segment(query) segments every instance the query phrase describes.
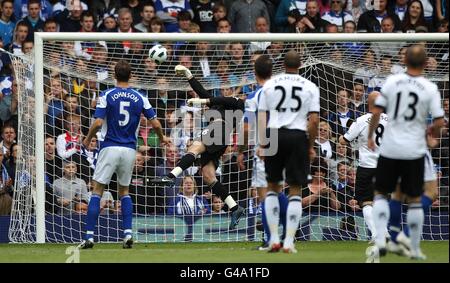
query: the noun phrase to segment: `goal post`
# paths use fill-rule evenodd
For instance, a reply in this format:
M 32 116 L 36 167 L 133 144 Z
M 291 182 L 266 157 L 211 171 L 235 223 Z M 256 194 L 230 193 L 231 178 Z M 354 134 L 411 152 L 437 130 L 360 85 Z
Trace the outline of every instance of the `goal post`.
M 45 145 L 44 138 L 45 140 L 45 133 L 44 128 L 45 126 L 44 119 L 44 61 L 43 50 L 44 46 L 43 44 L 44 40 L 38 32 L 35 36 L 34 44 L 35 56 L 34 69 L 35 77 L 34 75 L 35 87 L 35 114 L 36 144 L 35 142 L 36 150 L 35 152 L 36 156 L 36 243 L 45 243 L 45 232 L 46 234 L 45 225 L 45 155 L 44 151 Z
M 35 134 L 33 143 L 36 149 L 34 153 L 35 163 L 35 187 L 28 193 L 35 192 L 35 199 L 30 207 L 22 207 L 14 205 L 16 211 L 12 214 L 16 221 L 25 221 L 35 228 L 29 230 L 25 233 L 36 233 L 33 237 L 18 236 L 21 231 L 10 231 L 10 240 L 14 242 L 34 242 L 38 243 L 66 241 L 76 241 L 80 236 L 73 236 L 59 235 L 49 240 L 47 225 L 54 225 L 47 222 L 46 204 L 45 153 L 46 114 L 44 106 L 46 102 L 44 87 L 49 87 L 50 76 L 46 73 L 53 63 L 63 60 L 82 60 L 87 66 L 81 71 L 81 65 L 66 68 L 64 64 L 58 67 L 58 74 L 64 74 L 68 77 L 70 88 L 74 87 L 70 79 L 78 77 L 82 79 L 111 86 L 115 83 L 106 73 L 98 74 L 92 72 L 93 65 L 91 61 L 82 55 L 77 54 L 74 58 L 63 58 L 66 50 L 62 43 L 67 42 L 106 42 L 109 64 L 124 56 L 120 52 L 125 49 L 116 48 L 116 42 L 133 50 L 133 43 L 141 42 L 140 51 L 125 57 L 135 61 L 137 55 L 140 61 L 135 65 L 138 71 L 133 80 L 132 85 L 141 89 L 150 90 L 158 90 L 163 88 L 158 79 L 164 78 L 167 90 L 188 92 L 190 88 L 184 80 L 174 76 L 173 65 L 167 64 L 173 69 L 161 69 L 156 77 L 149 77 L 143 63 L 145 59 L 148 44 L 159 43 L 171 43 L 176 47 L 179 42 L 187 46 L 184 50 L 174 48 L 179 57 L 183 54 L 187 54 L 194 58 L 196 53 L 195 44 L 204 41 L 221 47 L 216 50 L 223 50 L 225 45 L 235 42 L 244 43 L 245 65 L 235 67 L 236 81 L 228 76 L 227 81 L 217 84 L 217 80 L 210 80 L 205 77 L 200 79 L 205 85 L 208 90 L 216 90 L 221 91 L 226 85 L 236 88 L 241 88 L 245 85 L 255 84 L 255 80 L 249 74 L 251 70 L 249 44 L 253 42 L 284 42 L 280 55 L 292 48 L 300 51 L 305 64 L 302 71 L 318 83 L 321 90 L 321 107 L 324 112 L 329 113 L 335 111 L 337 93 L 338 89 L 343 88 L 349 93 L 353 91 L 350 87 L 354 82 L 356 76 L 354 72 L 357 67 L 364 67 L 364 52 L 344 45 L 339 46 L 341 54 L 330 53 L 330 48 L 334 47 L 333 43 L 365 43 L 367 47 L 374 42 L 378 42 L 387 49 L 398 47 L 387 43 L 405 43 L 424 42 L 431 43 L 430 52 L 434 53 L 435 47 L 440 50 L 449 44 L 448 34 L 429 33 L 403 34 L 396 33 L 388 34 L 373 34 L 365 33 L 343 34 L 250 34 L 231 33 L 229 34 L 187 33 L 48 33 L 35 32 L 34 56 L 31 61 L 34 66 L 33 82 L 34 88 L 34 111 Z M 163 238 L 156 236 L 143 236 L 143 241 L 176 241 L 178 237 L 169 238 L 166 231 L 172 229 L 193 230 L 192 225 L 185 228 L 179 228 L 177 219 L 165 218 L 159 222 L 159 215 L 149 217 L 145 215 L 145 223 L 140 226 L 141 231 L 155 229 L 156 223 L 163 223 Z M 341 233 L 338 227 L 340 221 L 333 217 L 339 214 L 346 218 L 355 215 L 354 211 L 336 209 L 332 212 L 327 211 L 325 216 L 320 215 L 321 227 L 312 224 L 316 218 L 316 211 L 310 213 L 306 224 L 310 224 L 308 237 L 318 229 L 324 234 L 323 226 L 331 231 L 338 230 L 337 234 Z M 440 62 L 431 70 L 427 70 L 427 75 L 430 79 L 442 82 L 442 89 L 448 94 L 448 58 L 446 64 Z M 210 229 L 210 240 L 217 241 L 224 239 L 231 241 L 248 239 L 248 234 L 244 237 L 229 235 L 223 236 L 222 226 L 216 228 L 214 220 L 206 221 L 207 215 L 201 216 L 202 226 L 211 225 Z M 78 233 L 84 226 L 81 220 L 74 224 L 75 219 L 71 218 L 67 221 L 62 221 L 56 224 L 61 231 L 68 229 L 72 233 Z M 230 187 L 240 196 L 246 193 L 240 191 L 239 185 L 241 181 L 251 182 L 251 170 L 247 168 L 246 175 L 237 177 L 237 181 L 230 181 Z M 217 64 L 224 59 L 233 60 L 233 55 L 228 54 L 220 59 L 217 51 L 212 56 L 210 60 Z M 330 232 L 321 239 L 347 239 L 346 236 L 338 235 L 334 232 Z M 242 229 L 255 231 L 256 222 L 252 220 L 245 223 Z M 444 238 L 448 239 L 448 214 L 446 232 L 438 232 L 433 239 Z M 282 66 L 274 64 L 274 74 L 282 73 Z M 327 176 L 330 185 L 338 173 L 334 170 L 333 177 Z M 340 73 L 351 74 L 351 79 L 341 77 Z M 363 72 L 362 77 L 370 80 L 375 79 Z M 16 203 L 22 201 L 18 194 L 13 198 Z M 26 111 L 25 105 L 19 106 L 19 111 Z M 344 202 L 348 199 L 347 193 L 342 193 Z M 359 231 L 365 235 L 357 239 L 367 239 L 366 232 Z M 174 100 L 185 98 L 177 93 Z M 31 213 L 35 218 L 35 222 L 28 220 Z M 239 200 L 247 202 L 252 198 L 247 197 Z M 334 135 L 337 128 L 332 125 L 331 129 Z M 383 74 L 377 77 L 381 80 L 387 74 Z M 88 112 L 94 109 L 90 106 L 86 106 Z M 146 224 L 147 218 L 151 218 L 151 224 Z M 371 87 L 364 82 L 366 91 Z M 430 227 L 430 234 L 437 233 Z M 240 92 L 243 96 L 247 95 L 244 90 Z M 52 229 L 53 233 L 58 234 L 57 229 Z M 152 203 L 157 211 L 159 206 Z M 221 234 L 216 239 L 214 233 Z M 208 240 L 205 235 L 200 240 Z M 99 44 L 94 44 L 91 48 L 95 48 Z M 392 55 L 398 50 L 391 50 Z M 14 225 L 9 229 L 17 229 Z M 356 167 L 354 162 L 350 167 Z M 227 178 L 224 172 L 222 178 Z M 233 161 L 230 166 L 237 164 Z M 20 209 L 27 210 L 26 214 Z M 350 224 L 345 221 L 345 226 Z M 51 55 L 57 55 L 56 59 Z M 448 210 L 448 204 L 444 210 Z M 70 223 L 70 227 L 64 227 Z M 361 226 L 361 222 L 355 224 Z M 162 208 L 165 212 L 167 207 Z M 382 60 L 378 57 L 376 61 Z

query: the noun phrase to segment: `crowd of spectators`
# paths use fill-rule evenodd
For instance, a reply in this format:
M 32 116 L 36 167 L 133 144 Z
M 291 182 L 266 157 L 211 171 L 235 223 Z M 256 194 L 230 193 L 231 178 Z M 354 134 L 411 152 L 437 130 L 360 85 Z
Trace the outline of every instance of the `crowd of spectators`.
M 253 79 L 252 63 L 259 54 L 269 54 L 275 66 L 281 66 L 284 51 L 291 47 L 282 42 L 261 42 L 217 44 L 213 42 L 198 42 L 193 46 L 182 42 L 162 43 L 168 50 L 168 61 L 158 66 L 145 55 L 155 42 L 61 42 L 59 52 L 49 53 L 46 59 L 55 69 L 45 70 L 45 92 L 46 134 L 45 138 L 46 180 L 46 209 L 48 213 L 85 213 L 92 188 L 92 177 L 100 140 L 94 139 L 88 149 L 80 146 L 92 121 L 99 92 L 113 85 L 104 82 L 110 75 L 116 59 L 125 57 L 141 69 L 140 73 L 155 81 L 157 88 L 141 90 L 149 99 L 163 125 L 165 133 L 172 138 L 172 146 L 159 149 L 157 137 L 143 117 L 138 133 L 138 143 L 134 172 L 130 186 L 136 213 L 141 214 L 203 215 L 226 212 L 223 200 L 209 192 L 203 184 L 201 172 L 195 165 L 171 188 L 150 186 L 149 181 L 152 177 L 165 175 L 172 169 L 192 141 L 196 110 L 185 106 L 186 99 L 195 96 L 193 91 L 171 91 L 167 75 L 177 63 L 190 68 L 195 75 L 208 81 L 213 95 L 237 95 L 244 97 L 255 89 L 255 85 L 240 82 Z M 238 0 L 234 1 L 186 0 L 93 0 L 89 1 L 63 0 L 2 0 L 0 7 L 0 47 L 13 54 L 22 56 L 32 53 L 34 32 L 116 32 L 120 33 L 199 32 L 223 33 L 238 32 L 267 33 L 271 32 L 304 33 L 369 32 L 373 33 L 448 32 L 448 0 L 381 0 L 375 7 L 371 1 L 357 0 Z M 327 54 L 337 63 L 342 62 L 350 55 L 360 54 L 362 64 L 352 73 L 340 73 L 326 66 L 319 72 L 328 87 L 321 87 L 321 101 L 322 109 L 319 135 L 315 143 L 319 158 L 313 162 L 311 169 L 312 182 L 303 191 L 303 208 L 307 211 L 342 211 L 351 213 L 362 209 L 354 199 L 354 189 L 357 151 L 336 142 L 356 118 L 366 113 L 366 97 L 369 92 L 380 87 L 386 75 L 404 71 L 404 43 L 390 43 L 389 48 L 377 43 L 369 44 L 350 43 L 334 44 L 323 43 L 324 48 L 330 47 Z M 20 147 L 16 144 L 18 129 L 18 96 L 17 81 L 9 55 L 0 50 L 0 120 L 1 136 L 0 215 L 9 214 L 15 183 L 15 165 L 20 155 Z M 259 213 L 259 199 L 251 182 L 253 157 L 250 150 L 243 157 L 239 155 L 237 146 L 230 146 L 220 163 L 216 172 L 235 198 L 241 201 L 253 213 Z M 434 207 L 448 207 L 448 131 L 445 131 L 439 147 L 431 151 L 440 177 L 440 196 Z M 120 213 L 120 202 L 117 197 L 117 184 L 113 181 L 101 199 L 102 213 Z M 442 49 L 429 59 L 428 70 L 436 70 L 448 61 L 448 52 Z M 441 85 L 447 124 L 448 122 L 448 81 Z M 70 70 L 74 67 L 77 73 L 95 72 L 90 80 L 71 75 Z

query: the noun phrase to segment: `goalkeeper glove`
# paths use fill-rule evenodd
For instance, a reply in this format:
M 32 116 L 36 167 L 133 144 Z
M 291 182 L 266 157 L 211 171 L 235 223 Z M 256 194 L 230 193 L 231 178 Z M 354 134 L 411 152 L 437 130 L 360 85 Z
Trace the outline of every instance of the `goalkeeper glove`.
M 185 76 L 188 80 L 192 78 L 193 76 L 190 70 L 186 67 L 182 65 L 177 65 L 175 68 L 175 73 L 180 76 Z
M 188 106 L 200 106 L 204 105 L 208 103 L 208 99 L 192 98 L 188 100 L 187 103 Z

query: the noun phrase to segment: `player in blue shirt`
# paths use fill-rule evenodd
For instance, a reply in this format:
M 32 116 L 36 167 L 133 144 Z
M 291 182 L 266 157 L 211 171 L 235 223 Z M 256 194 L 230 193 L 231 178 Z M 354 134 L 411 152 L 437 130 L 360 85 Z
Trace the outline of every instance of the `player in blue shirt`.
M 163 134 L 160 122 L 156 118 L 156 114 L 146 97 L 130 87 L 128 82 L 131 76 L 131 68 L 128 62 L 120 59 L 115 66 L 115 77 L 117 81 L 116 87 L 104 91 L 99 98 L 94 117 L 96 118 L 83 142 L 84 147 L 88 148 L 91 140 L 101 128 L 101 145 L 93 178 L 94 182 L 94 189 L 89 203 L 85 238 L 79 246 L 83 249 L 92 248 L 94 244 L 94 233 L 100 210 L 100 202 L 105 186 L 109 184 L 113 174 L 116 173 L 119 186 L 119 198 L 120 196 L 124 231 L 123 248 L 131 248 L 133 243 L 132 234 L 132 201 L 129 195 L 129 185 L 131 180 L 136 154 L 137 130 L 139 126 L 141 112 L 148 119 L 159 137 L 161 144 L 167 144 L 171 141 Z

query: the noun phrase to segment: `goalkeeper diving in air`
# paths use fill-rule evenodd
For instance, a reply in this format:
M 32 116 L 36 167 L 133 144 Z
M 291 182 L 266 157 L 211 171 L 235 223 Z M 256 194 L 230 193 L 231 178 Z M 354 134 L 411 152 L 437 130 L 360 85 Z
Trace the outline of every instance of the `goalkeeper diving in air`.
M 150 182 L 156 185 L 166 185 L 170 186 L 174 184 L 177 177 L 194 164 L 195 161 L 199 156 L 201 168 L 201 172 L 205 182 L 209 187 L 212 193 L 220 197 L 227 205 L 231 212 L 230 229 L 234 229 L 238 224 L 240 219 L 244 214 L 244 208 L 238 205 L 229 192 L 217 179 L 215 173 L 219 163 L 219 160 L 231 143 L 230 138 L 234 128 L 234 121 L 226 121 L 224 113 L 228 110 L 239 110 L 244 111 L 245 105 L 244 100 L 233 97 L 213 97 L 200 83 L 185 66 L 177 65 L 175 69 L 176 74 L 187 78 L 190 85 L 200 98 L 189 99 L 187 104 L 200 105 L 205 105 L 209 107 L 210 114 L 216 114 L 217 118 L 212 119 L 207 127 L 198 134 L 184 156 L 180 160 L 176 167 L 166 176 L 153 179 Z M 211 117 L 212 115 L 206 115 Z

